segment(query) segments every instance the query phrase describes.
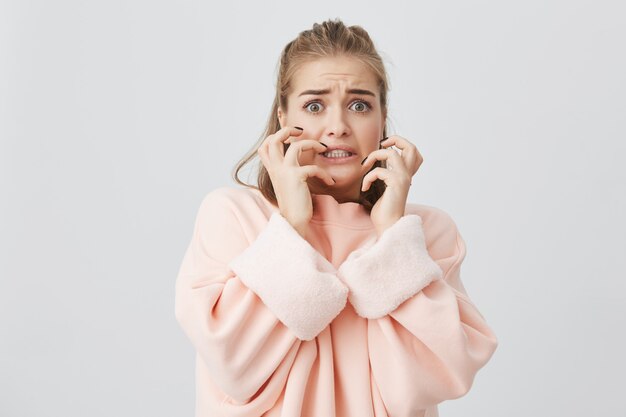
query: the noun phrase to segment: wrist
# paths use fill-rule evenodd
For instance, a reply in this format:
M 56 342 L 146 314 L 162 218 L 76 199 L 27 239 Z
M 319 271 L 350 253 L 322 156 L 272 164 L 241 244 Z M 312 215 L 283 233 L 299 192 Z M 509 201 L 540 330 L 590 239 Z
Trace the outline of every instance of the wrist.
M 306 237 L 308 228 L 308 224 L 294 221 L 288 218 L 283 215 L 287 221 L 292 227 L 295 230 L 304 238 Z
M 308 229 L 307 225 L 303 225 L 301 226 L 294 226 L 294 228 L 305 240 L 307 235 Z
M 382 225 L 376 227 L 377 235 L 379 239 L 385 231 L 392 226 L 400 219 L 404 216 L 399 216 L 401 217 L 394 218 L 393 220 L 389 221 Z

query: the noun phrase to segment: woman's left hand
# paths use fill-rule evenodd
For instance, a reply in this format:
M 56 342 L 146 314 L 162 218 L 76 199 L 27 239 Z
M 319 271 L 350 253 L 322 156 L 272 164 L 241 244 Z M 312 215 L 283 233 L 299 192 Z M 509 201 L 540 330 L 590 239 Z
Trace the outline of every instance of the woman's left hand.
M 372 208 L 370 215 L 379 236 L 405 214 L 405 208 L 412 177 L 417 171 L 424 160 L 415 145 L 406 139 L 397 135 L 392 135 L 381 143 L 382 148 L 370 153 L 363 164 L 363 169 L 366 173 L 377 160 L 386 160 L 386 168 L 377 167 L 363 177 L 361 191 L 367 191 L 373 182 L 377 179 L 383 180 L 386 185 L 385 191 Z M 394 146 L 400 149 L 400 153 L 389 147 Z

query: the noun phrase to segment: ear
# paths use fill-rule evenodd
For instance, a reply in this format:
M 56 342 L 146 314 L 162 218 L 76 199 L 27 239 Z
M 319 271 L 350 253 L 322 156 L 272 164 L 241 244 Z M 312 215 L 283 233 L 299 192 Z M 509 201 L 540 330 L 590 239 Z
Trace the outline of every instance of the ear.
M 277 112 L 277 117 L 279 121 L 280 127 L 281 129 L 286 125 L 285 116 L 281 108 L 279 106 Z

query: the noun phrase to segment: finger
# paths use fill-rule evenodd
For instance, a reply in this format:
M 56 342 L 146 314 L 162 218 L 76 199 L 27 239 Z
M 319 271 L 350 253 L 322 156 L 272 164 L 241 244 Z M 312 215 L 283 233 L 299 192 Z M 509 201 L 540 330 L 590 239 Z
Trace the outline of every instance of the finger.
M 285 155 L 285 160 L 288 164 L 293 165 L 299 165 L 298 158 L 301 152 L 306 151 L 313 151 L 317 153 L 323 152 L 328 148 L 322 144 L 318 141 L 310 139 L 303 139 L 298 141 L 291 144 Z
M 306 165 L 301 167 L 301 169 L 305 176 L 305 181 L 310 177 L 315 177 L 319 178 L 327 184 L 330 185 L 335 185 L 335 180 L 326 171 L 315 165 Z
M 362 185 L 361 186 L 361 191 L 363 192 L 367 191 L 370 187 L 372 183 L 378 179 L 380 179 L 384 181 L 388 179 L 390 174 L 388 170 L 381 167 L 377 167 L 371 171 L 363 177 Z
M 385 140 L 379 143 L 384 147 L 387 148 L 392 146 L 396 146 L 400 149 L 404 149 L 409 147 L 413 144 L 405 138 L 398 135 L 391 135 Z
M 293 136 L 297 136 L 301 135 L 303 131 L 292 126 L 285 126 L 272 135 L 268 136 L 267 140 L 268 151 L 269 157 L 271 161 L 282 161 L 284 156 L 284 141 Z
M 409 141 L 401 136 L 394 135 L 389 137 L 385 140 L 380 143 L 381 147 L 384 149 L 390 149 L 399 150 L 401 155 L 408 154 L 412 152 L 412 151 L 416 153 L 417 149 L 414 144 Z
M 263 165 L 269 173 L 269 164 L 267 152 L 263 144 L 257 149 L 257 153 L 262 162 Z
M 407 173 L 408 169 L 405 160 L 397 151 L 393 150 L 389 154 L 386 161 L 386 168 L 395 172 Z
M 423 158 L 414 144 L 401 136 L 395 135 L 389 137 L 386 141 L 381 142 L 381 146 L 386 149 L 393 147 L 400 149 L 400 153 L 405 162 L 405 165 L 409 171 L 413 174 L 416 172 L 423 161 Z
M 285 153 L 286 148 L 285 143 L 289 138 L 293 136 L 297 136 L 301 135 L 303 131 L 292 126 L 285 126 L 272 135 L 268 136 L 267 140 L 267 145 L 269 158 L 273 161 L 282 161 Z
M 270 167 L 267 143 L 267 138 L 265 139 L 257 149 L 257 153 L 263 164 L 268 172 L 270 172 Z
M 385 161 L 389 166 L 389 164 L 396 169 L 399 170 L 407 171 L 404 161 L 398 152 L 393 149 L 381 149 L 374 151 L 368 155 L 363 163 L 363 170 L 368 171 L 378 160 Z

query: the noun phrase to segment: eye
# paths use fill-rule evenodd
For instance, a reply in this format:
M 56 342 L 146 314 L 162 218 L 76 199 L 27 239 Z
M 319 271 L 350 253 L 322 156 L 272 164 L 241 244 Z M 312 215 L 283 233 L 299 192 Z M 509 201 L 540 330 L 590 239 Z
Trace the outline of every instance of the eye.
M 306 109 L 311 109 L 317 107 L 319 108 L 320 104 L 319 102 L 315 101 L 310 101 L 312 102 L 307 102 L 303 107 Z M 318 111 L 309 111 L 312 113 L 319 113 L 320 110 L 316 110 Z
M 371 110 L 372 106 L 367 101 L 363 100 L 355 100 L 352 104 L 353 109 L 357 113 L 366 113 Z M 310 101 L 305 103 L 303 107 L 305 109 L 310 113 L 314 114 L 318 114 L 322 111 L 323 107 L 319 101 Z
M 358 108 L 355 106 L 355 110 L 359 113 L 364 113 L 370 110 L 371 108 L 370 104 L 367 102 L 362 100 L 358 100 L 352 103 L 354 104 L 352 105 L 356 105 L 359 107 Z

